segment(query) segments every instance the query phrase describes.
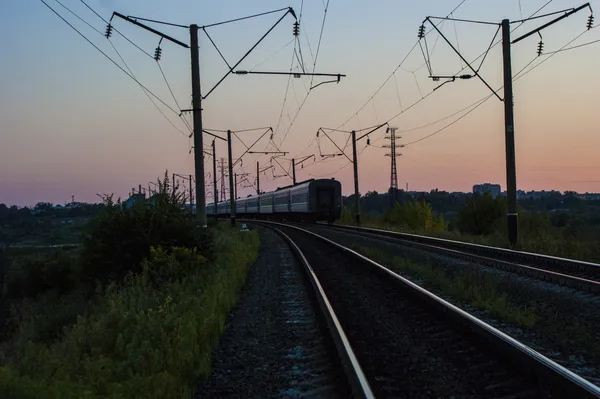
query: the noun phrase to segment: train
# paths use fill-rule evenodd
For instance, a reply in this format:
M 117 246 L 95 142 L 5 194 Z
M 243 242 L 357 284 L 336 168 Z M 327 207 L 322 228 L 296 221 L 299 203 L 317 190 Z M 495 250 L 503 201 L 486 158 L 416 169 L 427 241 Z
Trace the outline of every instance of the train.
M 279 188 L 274 191 L 237 199 L 235 203 L 235 211 L 236 217 L 251 219 L 258 219 L 315 222 L 322 221 L 332 223 L 341 218 L 342 208 L 342 190 L 340 181 L 333 179 L 312 179 L 292 185 Z M 208 217 L 219 218 L 230 217 L 231 213 L 230 200 L 212 204 L 207 204 L 206 213 Z

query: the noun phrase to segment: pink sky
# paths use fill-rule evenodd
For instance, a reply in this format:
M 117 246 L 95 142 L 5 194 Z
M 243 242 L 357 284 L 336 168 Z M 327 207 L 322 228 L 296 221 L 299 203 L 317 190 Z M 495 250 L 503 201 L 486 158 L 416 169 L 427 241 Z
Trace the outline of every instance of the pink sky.
M 163 175 L 165 170 L 182 174 L 193 173 L 193 155 L 188 155 L 191 141 L 170 126 L 154 107 L 140 88 L 40 3 L 27 7 L 12 3 L 0 18 L 0 36 L 6 62 L 0 68 L 0 119 L 3 123 L 0 150 L 0 203 L 30 205 L 42 200 L 60 203 L 71 200 L 97 201 L 96 193 L 113 193 L 124 198 L 131 189 Z M 399 98 L 405 108 L 436 87 L 427 77 L 420 51 L 413 52 L 396 74 L 358 114 L 354 115 L 401 61 L 416 41 L 416 30 L 426 15 L 445 15 L 458 3 L 435 0 L 413 3 L 385 1 L 377 11 L 356 0 L 347 3 L 331 0 L 316 69 L 320 72 L 348 74 L 340 84 L 323 85 L 312 91 L 290 130 L 289 125 L 305 95 L 310 78 L 293 79 L 274 140 L 278 144 L 289 129 L 281 149 L 289 152 L 288 157 L 318 153 L 314 135 L 320 126 L 335 128 L 351 117 L 343 129 L 359 129 L 385 121 L 400 111 Z M 515 118 L 518 188 L 524 190 L 549 189 L 600 192 L 600 123 L 599 102 L 600 43 L 558 54 L 515 83 Z M 399 186 L 417 190 L 470 191 L 474 184 L 485 182 L 498 183 L 505 187 L 503 104 L 493 97 L 478 109 L 436 136 L 402 149 L 398 164 Z M 288 77 L 254 76 L 231 76 L 203 104 L 206 128 L 238 130 L 263 126 L 277 127 Z M 158 1 L 89 1 L 105 18 L 114 10 L 188 24 L 195 21 L 200 24 L 277 8 L 279 1 L 264 1 L 259 7 L 236 1 L 228 7 L 215 5 L 203 10 L 192 0 L 175 11 Z M 481 82 L 474 79 L 445 85 L 417 106 L 389 123 L 403 130 L 430 123 L 462 109 L 491 93 Z M 234 62 L 277 19 L 273 17 L 209 31 L 230 62 Z M 176 107 L 155 63 L 119 37 L 112 41 L 141 81 L 172 107 Z M 162 66 L 182 109 L 190 106 L 189 53 L 173 45 L 163 44 Z M 360 192 L 388 190 L 391 163 L 383 148 L 367 148 L 359 158 Z M 454 43 L 457 39 L 469 60 L 486 50 L 496 28 L 467 25 L 446 23 L 441 29 Z M 480 3 L 469 1 L 455 12 L 455 17 L 498 21 L 506 17 L 519 19 L 518 2 L 488 1 Z M 558 49 L 583 31 L 588 13 L 584 11 L 543 32 L 546 51 Z M 310 51 L 315 52 L 324 11 L 321 2 L 305 5 L 302 28 L 311 41 L 300 40 L 306 63 L 312 69 Z M 248 69 L 260 63 L 291 40 L 291 18 L 275 30 L 239 68 Z M 225 72 L 223 63 L 204 35 L 200 40 L 203 93 Z M 440 38 L 431 63 L 438 74 L 453 74 L 461 67 L 460 61 Z M 502 86 L 501 54 L 499 45 L 492 49 L 480 73 L 495 88 Z M 538 37 L 532 37 L 513 46 L 513 69 L 515 73 L 535 58 Z M 349 162 L 340 157 L 297 170 L 298 180 L 331 174 Z M 116 20 L 115 26 L 152 54 L 158 40 L 149 33 Z M 256 70 L 287 71 L 294 47 L 290 45 Z M 438 124 L 402 134 L 401 144 L 424 137 L 456 119 L 450 118 Z M 105 38 L 78 22 L 83 32 L 118 62 L 119 58 Z M 345 195 L 353 192 L 351 165 L 332 176 L 342 181 Z M 262 190 L 290 184 L 291 179 L 260 176 Z M 104 23 L 72 1 L 72 9 L 103 32 Z M 257 156 L 246 155 L 238 172 L 255 172 Z M 571 44 L 575 45 L 599 39 L 600 29 L 594 29 Z M 529 15 L 546 2 L 535 0 L 523 5 L 523 15 Z M 334 152 L 336 148 L 321 135 L 320 142 L 324 154 Z M 164 30 L 187 42 L 187 31 L 168 28 Z M 566 0 L 543 11 L 576 6 L 580 3 Z M 370 136 L 374 145 L 384 145 L 382 130 Z M 248 145 L 258 137 L 257 133 L 239 134 Z M 513 35 L 523 34 L 540 24 L 536 22 L 518 29 Z M 187 127 L 167 109 L 166 113 L 182 131 Z M 338 132 L 331 137 L 342 147 L 347 136 Z M 242 143 L 234 143 L 234 158 L 244 151 Z M 226 156 L 226 148 L 218 141 L 217 157 Z M 268 138 L 258 143 L 256 150 L 268 149 Z M 212 159 L 206 159 L 206 169 L 212 173 Z M 427 37 L 431 46 L 437 38 L 433 33 Z M 268 156 L 262 156 L 260 165 L 268 165 Z M 238 190 L 243 195 L 253 192 L 249 188 Z M 290 3 L 298 12 L 299 0 Z M 189 15 L 203 15 L 197 22 Z M 546 56 L 533 60 L 533 67 Z M 591 5 L 600 9 L 598 0 Z

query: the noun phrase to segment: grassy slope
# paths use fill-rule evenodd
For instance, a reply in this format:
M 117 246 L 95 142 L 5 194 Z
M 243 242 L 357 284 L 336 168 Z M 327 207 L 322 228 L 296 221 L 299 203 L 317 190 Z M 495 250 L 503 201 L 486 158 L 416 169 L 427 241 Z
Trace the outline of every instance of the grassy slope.
M 155 288 L 144 275 L 135 277 L 123 288 L 111 287 L 91 305 L 89 314 L 79 317 L 75 324 L 65 329 L 59 339 L 49 344 L 30 339 L 36 317 L 24 322 L 10 344 L 12 350 L 0 356 L 0 397 L 21 398 L 167 398 L 190 397 L 196 377 L 209 374 L 211 353 L 223 331 L 227 313 L 232 308 L 245 281 L 248 269 L 257 256 L 259 244 L 257 233 L 243 233 L 227 229 L 217 229 L 217 244 L 220 256 L 216 264 L 201 264 L 183 281 L 170 282 Z

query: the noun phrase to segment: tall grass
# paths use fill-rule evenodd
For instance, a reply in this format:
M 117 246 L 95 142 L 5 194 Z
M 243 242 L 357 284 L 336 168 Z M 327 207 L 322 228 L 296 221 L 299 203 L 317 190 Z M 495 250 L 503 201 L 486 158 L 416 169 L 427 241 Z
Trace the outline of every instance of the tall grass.
M 361 219 L 361 226 L 412 234 L 422 235 L 497 247 L 506 248 L 547 255 L 600 263 L 600 238 L 594 235 L 577 237 L 565 235 L 556 227 L 544 225 L 533 228 L 526 223 L 521 223 L 521 228 L 519 234 L 519 241 L 516 246 L 511 247 L 502 222 L 490 235 L 476 235 L 463 233 L 457 230 L 428 229 L 422 228 L 413 229 L 401 224 L 391 223 L 380 217 L 370 217 L 366 216 Z M 340 220 L 340 224 L 356 225 L 352 214 L 344 211 Z
M 142 273 L 129 276 L 124 284 L 112 284 L 101 294 L 95 297 L 87 313 L 78 317 L 74 324 L 64 328 L 60 338 L 50 343 L 32 338 L 40 318 L 50 317 L 39 313 L 26 316 L 11 340 L 0 349 L 0 397 L 13 398 L 190 398 L 197 377 L 209 375 L 211 365 L 211 353 L 224 329 L 226 316 L 237 300 L 239 291 L 245 282 L 248 269 L 257 256 L 259 244 L 257 233 L 251 232 L 242 233 L 228 228 L 217 228 L 215 240 L 218 257 L 212 264 L 193 250 L 179 248 L 171 253 L 154 249 L 149 261 L 144 263 Z
M 467 271 L 451 275 L 446 273 L 440 268 L 425 262 L 415 262 L 407 258 L 398 256 L 392 256 L 378 249 L 358 245 L 354 245 L 353 249 L 383 264 L 387 265 L 397 272 L 408 273 L 414 278 L 424 281 L 427 286 L 434 287 L 445 295 L 452 298 L 461 304 L 466 304 L 478 309 L 486 310 L 493 316 L 513 323 L 521 327 L 532 328 L 539 318 L 534 309 L 517 305 L 511 302 L 507 294 L 500 286 L 499 278 L 488 274 L 475 271 Z

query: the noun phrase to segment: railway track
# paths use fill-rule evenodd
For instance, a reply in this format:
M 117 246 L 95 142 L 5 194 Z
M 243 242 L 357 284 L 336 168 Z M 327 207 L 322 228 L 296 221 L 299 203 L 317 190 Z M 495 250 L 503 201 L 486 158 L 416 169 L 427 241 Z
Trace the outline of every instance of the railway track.
M 371 260 L 322 236 L 299 227 L 270 222 L 255 222 L 271 227 L 284 237 L 304 265 L 319 296 L 321 307 L 329 314 L 328 325 L 333 328 L 336 345 L 356 397 L 394 397 L 515 398 L 600 397 L 600 389 L 587 381 L 496 329 Z
M 367 237 L 382 239 L 389 242 L 446 256 L 469 261 L 550 282 L 564 286 L 600 295 L 600 265 L 598 264 L 531 253 L 456 241 L 377 229 L 351 226 L 318 224 L 318 227 L 349 232 Z

